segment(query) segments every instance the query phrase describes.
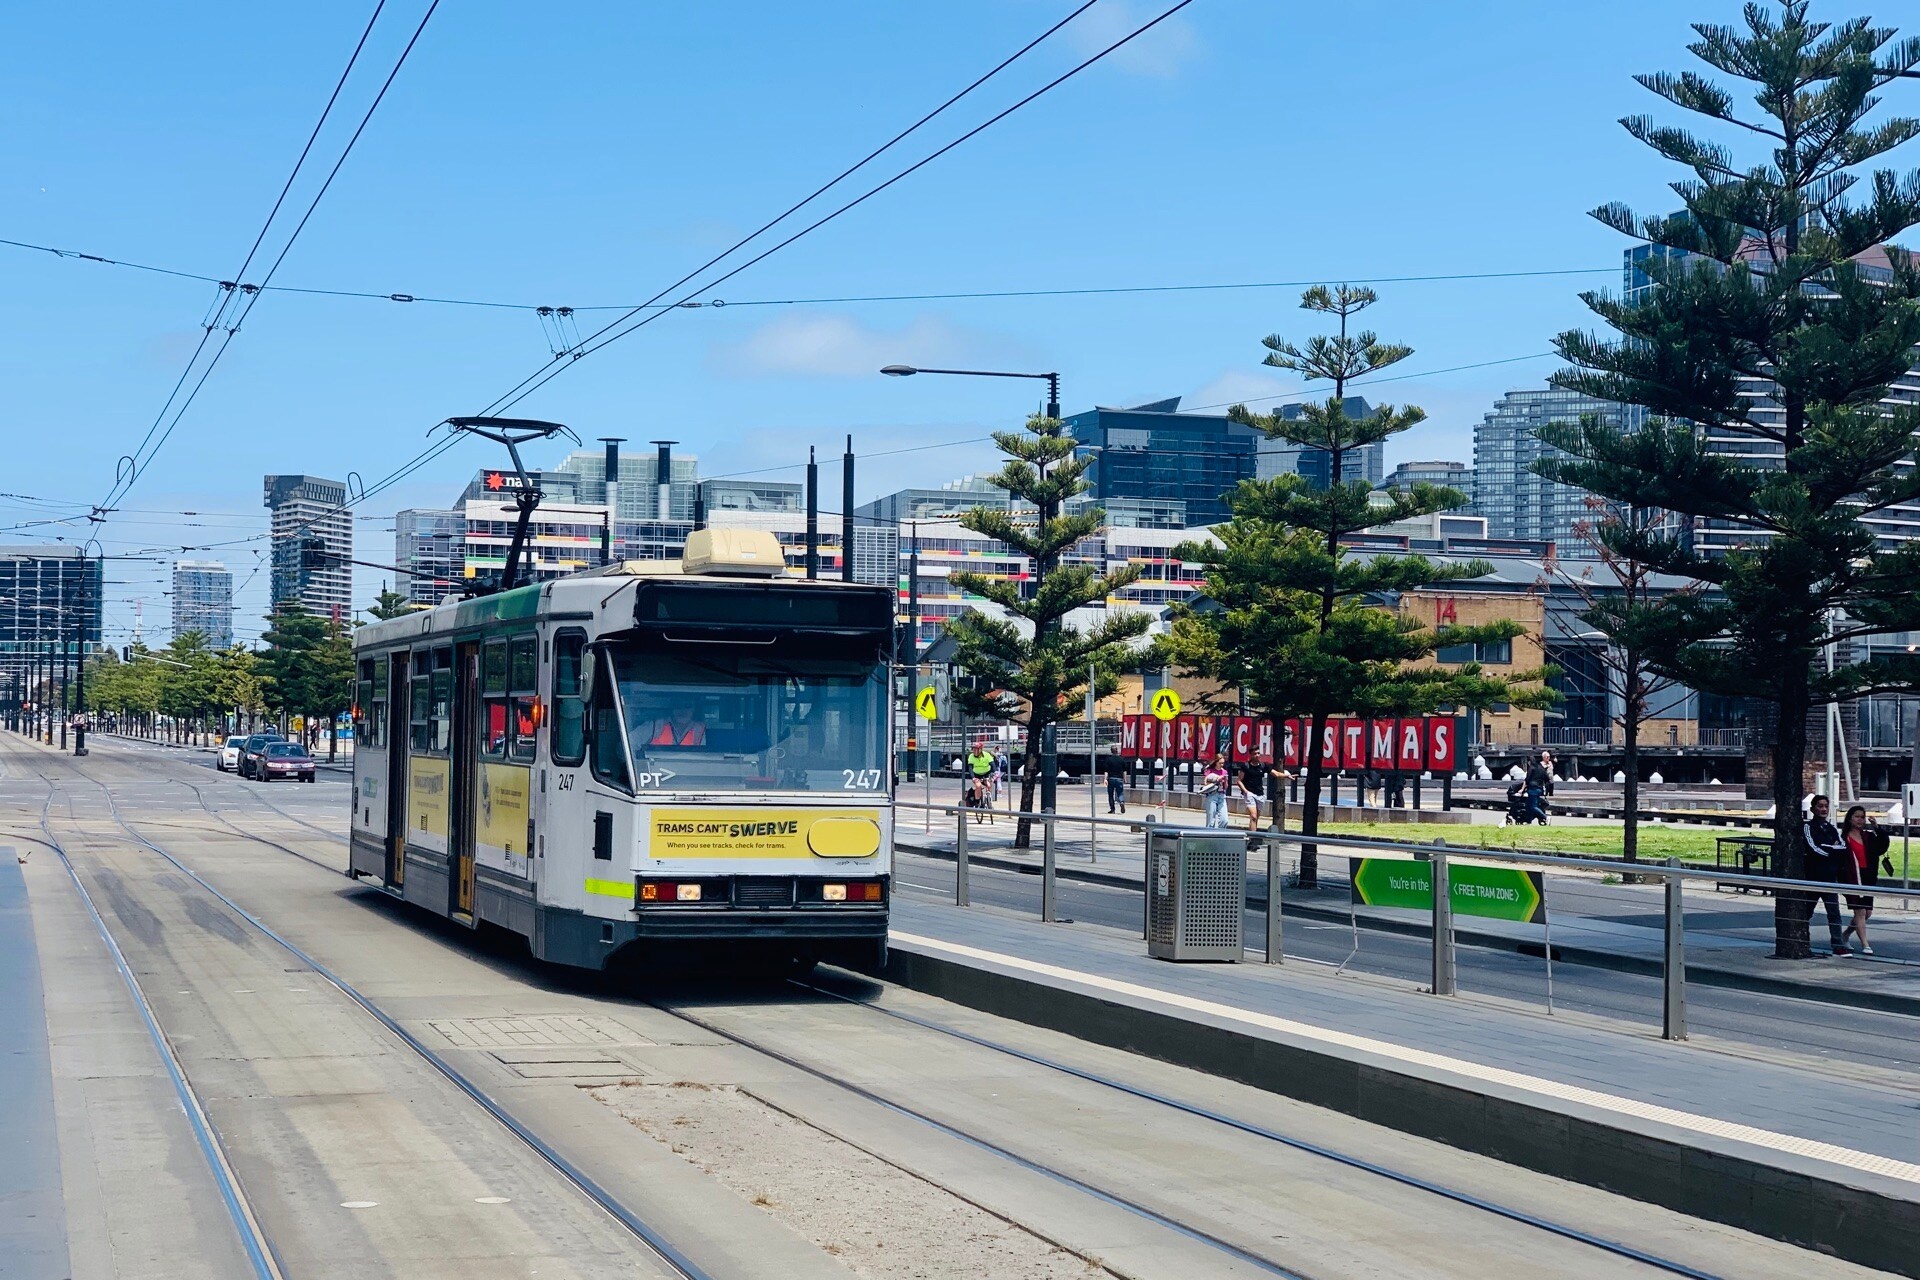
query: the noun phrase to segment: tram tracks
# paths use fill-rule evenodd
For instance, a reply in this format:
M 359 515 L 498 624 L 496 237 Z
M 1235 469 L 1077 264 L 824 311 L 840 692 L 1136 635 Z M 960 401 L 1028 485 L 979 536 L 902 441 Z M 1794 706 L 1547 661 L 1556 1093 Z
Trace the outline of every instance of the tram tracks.
M 1424 1192 L 1667 1274 L 1710 1280 L 1714 1274 L 1347 1154 L 1057 1060 L 930 1020 L 856 999 L 810 982 L 793 984 L 821 1000 L 839 1002 L 1153 1104 Z M 979 1151 L 1056 1182 L 1218 1252 L 1261 1273 L 1309 1280 L 1306 1274 L 1074 1174 L 862 1084 L 847 1075 L 665 1002 L 645 1000 L 651 1007 L 743 1049 L 930 1128 Z M 252 927 L 329 982 L 539 1154 L 585 1194 L 651 1246 L 646 1227 L 582 1173 L 568 1165 L 454 1066 L 413 1036 L 359 991 L 212 885 L 129 821 L 108 791 L 106 799 L 110 816 L 134 843 L 160 857 Z M 194 784 L 186 783 L 208 814 L 240 838 L 339 871 L 311 855 L 245 829 L 224 816 Z M 66 859 L 43 809 L 43 826 L 50 844 Z M 49 786 L 47 807 L 53 803 L 55 783 L 42 775 Z M 676 1254 L 657 1251 L 663 1260 L 674 1266 Z M 106 784 L 82 774 L 106 793 Z M 679 1275 L 703 1274 L 682 1266 Z M 314 824 L 292 819 L 319 832 Z
M 714 1280 L 713 1275 L 682 1252 L 668 1237 L 524 1123 L 481 1084 L 417 1036 L 355 986 L 232 899 L 126 818 L 105 783 L 76 769 L 86 781 L 100 788 L 110 817 L 132 843 L 164 860 L 191 884 L 331 986 L 457 1089 L 646 1249 L 658 1263 L 683 1280 Z M 258 1280 L 286 1280 L 272 1244 L 248 1202 L 227 1153 L 207 1118 L 205 1105 L 190 1081 L 144 991 L 52 823 L 52 805 L 66 789 L 45 774 L 39 775 L 48 788 L 39 817 L 45 845 L 57 855 L 95 923 L 144 1020 L 189 1119 Z M 240 831 L 240 837 L 320 865 L 325 864 L 275 841 Z

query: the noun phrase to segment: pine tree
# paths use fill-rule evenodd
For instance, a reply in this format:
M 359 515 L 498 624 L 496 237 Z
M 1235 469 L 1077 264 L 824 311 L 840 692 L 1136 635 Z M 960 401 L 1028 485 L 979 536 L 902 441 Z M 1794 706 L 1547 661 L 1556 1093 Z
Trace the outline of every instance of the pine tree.
M 1629 506 L 1667 509 L 1689 519 L 1681 532 L 1614 527 L 1604 537 L 1617 554 L 1709 584 L 1708 594 L 1663 600 L 1643 640 L 1658 669 L 1702 691 L 1755 700 L 1760 733 L 1769 735 L 1777 871 L 1796 878 L 1807 870 L 1800 817 L 1809 712 L 1837 701 L 1920 686 L 1920 662 L 1904 654 L 1816 670 L 1816 657 L 1830 636 L 1842 644 L 1920 627 L 1920 544 L 1881 542 L 1865 519 L 1920 500 L 1914 441 L 1920 407 L 1888 399 L 1889 386 L 1912 366 L 1920 334 L 1920 269 L 1891 239 L 1920 223 L 1920 175 L 1862 169 L 1920 134 L 1920 121 L 1899 118 L 1867 125 L 1881 89 L 1920 66 L 1920 43 L 1858 18 L 1833 25 L 1810 20 L 1808 0 L 1778 6 L 1748 4 L 1742 29 L 1701 24 L 1689 50 L 1721 75 L 1747 83 L 1758 112 L 1736 110 L 1736 95 L 1702 73 L 1640 75 L 1638 82 L 1671 104 L 1754 139 L 1762 152 L 1744 168 L 1727 146 L 1639 115 L 1621 122 L 1630 134 L 1692 175 L 1673 184 L 1685 212 L 1641 219 L 1618 203 L 1594 211 L 1603 224 L 1664 249 L 1642 267 L 1657 287 L 1637 306 L 1600 292 L 1582 298 L 1615 334 L 1563 333 L 1557 347 L 1574 368 L 1555 376 L 1556 385 L 1647 410 L 1651 419 L 1634 431 L 1589 424 L 1552 438 L 1570 456 L 1543 466 L 1542 473 Z M 1812 899 L 1776 894 L 1776 956 L 1806 958 Z M 1709 529 L 1734 544 L 1722 555 L 1697 552 L 1693 536 Z
M 367 610 L 375 620 L 387 620 L 403 616 L 416 610 L 416 605 L 404 595 L 384 585 L 373 604 Z
M 1105 515 L 1098 507 L 1063 515 L 1066 501 L 1085 492 L 1089 457 L 1074 458 L 1075 442 L 1060 419 L 1035 414 L 1022 432 L 994 432 L 995 445 L 1010 459 L 990 481 L 1033 509 L 1033 516 L 979 506 L 960 517 L 962 526 L 1000 541 L 1030 561 L 1031 573 L 1026 583 L 969 572 L 953 573 L 950 580 L 962 590 L 989 600 L 1012 617 L 1000 619 L 971 608 L 949 624 L 960 668 L 1002 694 L 973 708 L 1010 718 L 1025 713 L 1027 735 L 1021 766 L 1020 812 L 1032 813 L 1035 784 L 1041 773 L 1042 739 L 1049 726 L 1076 717 L 1075 696 L 1084 692 L 1091 675 L 1097 695 L 1107 696 L 1119 688 L 1119 673 L 1138 662 L 1132 645 L 1150 629 L 1151 617 L 1140 611 L 1113 611 L 1085 631 L 1063 622 L 1074 610 L 1102 601 L 1139 579 L 1139 567 L 1125 567 L 1104 574 L 1087 564 L 1062 564 L 1064 554 L 1099 530 Z M 1023 816 L 1016 832 L 1015 847 L 1029 847 L 1031 822 Z
M 1302 347 L 1276 334 L 1265 339 L 1265 364 L 1334 383 L 1327 402 L 1304 404 L 1297 418 L 1233 407 L 1230 417 L 1297 446 L 1323 452 L 1328 464 L 1329 487 L 1319 490 L 1301 474 L 1243 482 L 1230 498 L 1232 519 L 1216 530 L 1217 543 L 1188 543 L 1177 554 L 1206 567 L 1208 607 L 1177 619 L 1169 645 L 1180 667 L 1245 691 L 1251 704 L 1267 718 L 1301 717 L 1306 778 L 1301 830 L 1308 837 L 1319 831 L 1323 730 L 1330 715 L 1415 715 L 1452 707 L 1485 708 L 1493 704 L 1542 705 L 1553 697 L 1539 683 L 1545 670 L 1493 678 L 1476 663 L 1446 669 L 1431 662 L 1438 647 L 1513 639 L 1524 631 L 1516 621 L 1429 629 L 1381 604 L 1402 592 L 1491 573 L 1487 562 L 1442 563 L 1418 555 L 1355 558 L 1342 543 L 1349 535 L 1377 525 L 1458 508 L 1466 499 L 1456 490 L 1422 483 L 1379 499 L 1365 477 L 1347 478 L 1355 453 L 1418 424 L 1426 415 L 1416 407 L 1380 406 L 1363 418 L 1349 414 L 1347 383 L 1405 359 L 1411 348 L 1381 343 L 1372 332 L 1351 332 L 1350 319 L 1378 300 L 1370 288 L 1312 288 L 1303 295 L 1302 308 L 1337 318 L 1338 335 L 1313 337 Z M 1317 885 L 1317 846 L 1302 845 L 1301 886 Z

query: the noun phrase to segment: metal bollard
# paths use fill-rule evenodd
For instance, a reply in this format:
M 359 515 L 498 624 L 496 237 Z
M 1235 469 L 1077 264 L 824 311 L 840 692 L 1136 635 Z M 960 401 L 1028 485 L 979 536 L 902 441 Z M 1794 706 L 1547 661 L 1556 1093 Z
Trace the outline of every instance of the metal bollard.
M 1156 823 L 1155 815 L 1149 813 L 1144 816 L 1141 828 L 1143 842 L 1142 851 L 1142 900 L 1143 904 L 1142 927 L 1142 939 L 1149 938 L 1152 900 L 1149 890 L 1152 854 L 1152 840 Z
M 957 813 L 955 906 L 970 906 L 968 834 L 967 815 L 963 807 Z
M 1682 892 L 1683 883 L 1678 876 L 1668 876 L 1665 887 L 1664 952 L 1663 963 L 1663 1038 L 1674 1040 L 1687 1040 L 1686 1011 L 1684 920 Z M 1678 858 L 1669 858 L 1666 863 L 1671 869 L 1679 866 Z
M 1447 853 L 1437 848 L 1430 859 L 1433 895 L 1433 918 L 1432 993 L 1438 995 L 1452 995 L 1456 993 L 1455 959 L 1453 945 L 1453 928 Z
M 1042 922 L 1055 922 L 1057 914 L 1056 887 L 1056 856 L 1055 823 L 1053 815 L 1049 814 L 1043 819 Z
M 1266 911 L 1266 959 L 1269 964 L 1283 964 L 1282 937 L 1282 906 L 1281 849 L 1278 841 L 1269 839 L 1266 843 L 1267 906 Z

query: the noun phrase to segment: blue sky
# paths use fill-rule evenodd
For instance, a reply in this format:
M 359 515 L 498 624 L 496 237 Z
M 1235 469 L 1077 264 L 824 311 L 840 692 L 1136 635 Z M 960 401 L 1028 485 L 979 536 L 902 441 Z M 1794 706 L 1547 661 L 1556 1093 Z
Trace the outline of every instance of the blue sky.
M 1615 119 L 1658 105 L 1630 74 L 1687 66 L 1688 20 L 1737 21 L 1730 0 L 1622 0 L 1605 8 L 1497 0 L 1462 6 L 1400 0 L 1198 0 L 1179 17 L 838 221 L 713 291 L 730 302 L 847 295 L 1595 269 L 1592 275 L 1381 285 L 1375 328 L 1415 347 L 1407 373 L 1543 353 L 1555 331 L 1584 322 L 1577 289 L 1614 286 L 1623 242 L 1584 215 L 1606 199 L 1664 210 L 1671 171 L 1625 136 Z M 643 300 L 850 162 L 1069 11 L 1069 1 L 521 5 L 500 0 L 447 0 L 278 277 L 286 285 L 583 306 Z M 1294 288 L 1112 297 L 734 307 L 679 312 L 583 362 L 516 409 L 596 436 L 675 437 L 713 473 L 799 463 L 809 442 L 835 454 L 847 432 L 864 454 L 977 436 L 1035 407 L 1027 384 L 965 379 L 882 379 L 872 371 L 891 361 L 1061 370 L 1067 411 L 1179 395 L 1196 405 L 1296 390 L 1259 366 L 1263 334 L 1313 332 Z M 0 236 L 223 277 L 236 269 L 368 15 L 371 5 L 202 3 L 9 6 L 0 20 Z M 421 447 L 433 423 L 480 407 L 550 358 L 538 320 L 525 312 L 272 294 L 264 297 L 197 402 L 104 534 L 108 552 L 245 539 L 264 528 L 259 478 L 268 471 L 379 478 Z M 213 294 L 212 286 L 0 247 L 0 376 L 11 465 L 1 488 L 68 506 L 0 499 L 8 525 L 98 501 L 177 376 Z M 897 153 L 914 160 L 1160 10 L 1150 0 L 1105 0 Z M 1502 390 L 1543 380 L 1551 359 L 1395 382 L 1391 398 L 1427 407 L 1431 421 L 1399 442 L 1395 457 L 1469 457 L 1472 424 Z M 392 509 L 445 502 L 489 455 L 468 445 L 369 505 L 358 554 L 390 557 Z M 990 447 L 974 444 L 870 459 L 859 496 L 990 466 Z M 350 128 L 424 9 L 426 0 L 391 0 L 337 119 Z M 142 597 L 150 632 L 164 630 L 163 565 L 116 564 L 109 638 L 122 638 Z M 241 597 L 243 635 L 266 605 L 263 572 Z M 215 550 L 246 580 L 260 542 Z M 324 134 L 317 152 L 331 164 L 344 129 Z

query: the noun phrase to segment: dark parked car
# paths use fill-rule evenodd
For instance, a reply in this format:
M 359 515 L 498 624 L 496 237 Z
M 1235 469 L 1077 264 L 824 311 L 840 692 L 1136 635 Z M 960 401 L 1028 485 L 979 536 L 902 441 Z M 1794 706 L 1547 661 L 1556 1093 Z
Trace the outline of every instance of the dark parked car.
M 262 759 L 256 766 L 259 779 L 265 782 L 295 778 L 308 783 L 316 782 L 316 762 L 303 745 L 284 741 L 276 741 L 266 744 Z
M 269 744 L 285 740 L 277 731 L 252 735 L 246 738 L 240 749 L 237 771 L 242 778 L 253 778 L 259 775 L 257 769 Z

